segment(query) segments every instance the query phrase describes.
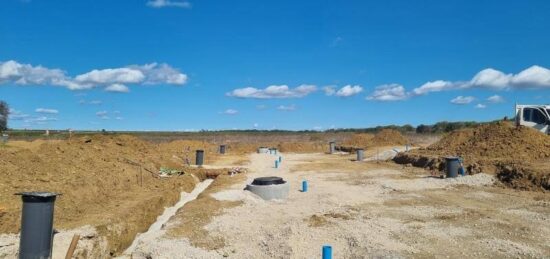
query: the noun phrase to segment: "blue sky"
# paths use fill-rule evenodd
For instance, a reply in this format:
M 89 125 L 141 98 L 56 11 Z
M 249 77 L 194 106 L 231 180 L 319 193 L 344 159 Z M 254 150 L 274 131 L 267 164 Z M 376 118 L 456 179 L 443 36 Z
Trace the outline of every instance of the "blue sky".
M 514 103 L 550 103 L 550 1 L 306 1 L 183 1 L 169 0 L 117 1 L 5 0 L 0 3 L 0 99 L 8 102 L 12 108 L 10 127 L 17 128 L 152 130 L 244 129 L 320 129 L 384 125 L 433 123 L 439 121 L 473 120 L 486 121 L 512 115 Z

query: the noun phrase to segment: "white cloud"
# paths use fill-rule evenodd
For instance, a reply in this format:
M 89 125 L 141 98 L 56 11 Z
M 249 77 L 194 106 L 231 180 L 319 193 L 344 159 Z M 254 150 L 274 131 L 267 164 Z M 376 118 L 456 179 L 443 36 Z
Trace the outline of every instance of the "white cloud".
M 314 125 L 313 130 L 318 131 L 324 130 L 323 129 L 323 127 L 321 126 L 315 126 Z
M 228 115 L 234 115 L 238 114 L 238 111 L 234 109 L 228 109 L 223 112 L 221 113 Z
M 186 8 L 190 8 L 192 7 L 190 2 L 184 1 L 163 0 L 162 0 L 151 0 L 147 2 L 147 6 L 153 7 L 154 8 L 173 7 Z
M 43 125 L 53 121 L 57 121 L 58 119 L 54 117 L 42 116 L 32 116 L 25 114 L 24 114 L 19 111 L 14 110 L 10 110 L 10 119 L 13 120 L 22 120 L 24 124 L 25 127 L 29 127 L 33 125 Z
M 357 85 L 351 86 L 353 85 L 347 85 L 343 87 L 336 92 L 335 95 L 341 97 L 348 97 L 356 95 L 362 92 L 363 90 L 363 88 L 361 86 Z
M 156 63 L 151 63 L 140 66 L 134 65 L 128 67 L 138 70 L 142 72 L 145 76 L 144 84 L 164 84 L 182 85 L 186 83 L 188 79 L 187 75 L 179 72 L 178 70 L 164 63 L 160 64 Z
M 450 90 L 456 88 L 457 86 L 455 83 L 447 81 L 439 80 L 431 82 L 428 82 L 417 88 L 413 89 L 413 91 L 412 91 L 414 95 L 423 95 L 432 92 L 438 92 L 446 90 Z
M 490 68 L 479 71 L 470 81 L 459 81 L 453 82 L 440 80 L 427 83 L 417 88 L 413 89 L 413 94 L 418 95 L 426 94 L 430 92 L 437 92 L 447 90 L 452 90 L 472 88 L 486 88 L 494 90 L 519 89 L 527 88 L 528 89 L 545 89 L 550 88 L 550 70 L 540 66 L 534 65 L 516 74 L 506 74 L 503 72 Z
M 478 104 L 474 107 L 478 109 L 483 109 L 487 107 L 485 104 L 480 104 L 482 103 Z
M 44 116 L 28 116 L 23 119 L 23 123 L 24 123 L 28 126 L 30 126 L 34 124 L 42 124 L 40 125 L 47 124 L 53 121 L 57 121 L 57 118 Z
M 120 116 L 115 117 L 116 120 L 124 120 L 124 118 Z
M 293 103 L 292 105 L 284 106 L 286 105 L 281 105 L 277 107 L 277 110 L 286 111 L 292 111 L 296 110 L 296 107 Z
M 100 119 L 107 120 L 111 118 L 108 116 L 108 112 L 106 111 L 98 111 L 97 113 L 96 111 L 96 116 L 100 118 Z
M 58 114 L 59 112 L 59 111 L 55 109 L 42 108 L 39 108 L 35 109 L 35 112 L 39 113 L 50 114 Z
M 260 110 L 264 110 L 268 108 L 267 105 L 265 105 L 261 104 L 263 105 L 258 105 L 257 104 L 256 109 Z
M 50 69 L 40 66 L 34 66 L 27 64 L 21 64 L 12 60 L 4 62 L 0 62 L 0 83 L 12 82 L 19 85 L 41 85 L 46 84 L 55 85 L 59 84 L 67 79 L 65 72 L 59 69 Z
M 522 71 L 511 79 L 511 82 L 515 85 L 520 87 L 533 88 L 546 88 L 550 87 L 550 70 L 546 68 L 535 65 L 527 69 Z
M 487 101 L 490 103 L 501 103 L 505 102 L 505 100 L 502 96 L 496 95 L 494 95 L 489 97 L 488 96 Z
M 105 91 L 109 92 L 126 93 L 130 91 L 128 87 L 122 84 L 115 83 L 117 84 L 112 84 L 106 87 L 105 90 Z
M 25 122 L 33 121 L 37 122 L 38 121 L 55 121 L 59 120 L 57 118 L 42 116 L 38 116 L 40 117 L 36 117 Z
M 322 89 L 326 96 L 331 96 L 335 94 L 336 92 L 336 86 L 324 86 L 326 87 L 322 87 L 324 88 Z
M 258 128 L 259 126 L 259 124 L 258 123 L 254 123 L 253 126 L 254 128 Z
M 79 104 L 83 104 L 96 105 L 101 105 L 102 103 L 102 101 L 100 100 L 95 100 L 87 101 L 83 99 L 82 98 L 79 102 Z
M 471 96 L 457 96 L 457 97 L 451 100 L 450 102 L 454 104 L 461 105 L 469 104 L 475 100 L 475 98 Z
M 269 86 L 264 89 L 259 89 L 252 87 L 247 87 L 234 90 L 226 94 L 228 96 L 240 98 L 270 99 L 271 98 L 299 98 L 304 97 L 316 91 L 317 87 L 314 85 L 308 85 L 304 84 L 299 86 L 295 88 L 290 88 L 286 85 L 273 85 Z
M 407 99 L 409 97 L 405 90 L 405 89 L 402 85 L 396 84 L 386 84 L 388 85 L 383 85 L 376 87 L 375 91 L 366 98 L 367 100 L 384 101 L 398 101 Z
M 84 90 L 99 87 L 105 88 L 107 91 L 120 92 L 129 92 L 127 84 L 144 85 L 169 84 L 172 85 L 184 85 L 187 81 L 187 75 L 180 72 L 167 64 L 162 64 L 154 63 L 142 65 L 132 65 L 118 68 L 94 69 L 88 72 L 78 75 L 73 78 L 67 75 L 65 71 L 58 69 L 51 69 L 40 66 L 33 66 L 29 64 L 21 64 L 15 61 L 11 60 L 4 62 L 0 62 L 0 84 L 5 83 L 13 83 L 17 85 L 44 85 L 59 86 L 67 88 L 71 90 Z
M 488 68 L 483 70 L 478 73 L 467 83 L 461 84 L 465 87 L 481 87 L 497 89 L 502 89 L 507 88 L 510 84 L 510 79 L 514 76 L 510 74 L 504 74 L 503 72 L 490 68 Z
M 128 68 L 117 68 L 113 69 L 105 69 L 99 70 L 95 69 L 89 72 L 79 75 L 75 77 L 75 81 L 87 88 L 88 85 L 100 85 L 98 84 L 106 85 L 111 84 L 134 83 L 141 83 L 145 79 L 145 75 L 140 71 L 136 69 Z
M 348 97 L 356 95 L 362 92 L 363 90 L 362 86 L 356 85 L 347 85 L 337 90 L 337 86 L 331 85 L 330 86 L 326 86 L 322 89 L 326 96 L 331 96 Z
M 14 109 L 10 109 L 9 112 L 9 119 L 12 120 L 22 120 L 26 119 L 30 117 L 31 116 L 20 111 Z

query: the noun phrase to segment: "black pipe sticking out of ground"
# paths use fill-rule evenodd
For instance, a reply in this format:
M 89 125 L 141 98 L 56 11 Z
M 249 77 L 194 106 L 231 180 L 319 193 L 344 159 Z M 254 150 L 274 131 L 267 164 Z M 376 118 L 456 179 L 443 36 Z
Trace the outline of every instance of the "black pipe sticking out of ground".
M 34 259 L 51 258 L 54 232 L 53 228 L 54 210 L 55 198 L 60 194 L 47 192 L 22 192 L 15 195 L 22 195 L 23 207 L 22 212 L 20 241 L 19 254 L 19 259 Z

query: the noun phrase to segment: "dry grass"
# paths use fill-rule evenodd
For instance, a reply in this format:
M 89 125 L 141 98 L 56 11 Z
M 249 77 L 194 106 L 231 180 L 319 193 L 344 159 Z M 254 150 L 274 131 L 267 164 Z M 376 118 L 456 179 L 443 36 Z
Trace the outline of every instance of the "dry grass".
M 239 201 L 220 201 L 211 197 L 210 194 L 218 192 L 232 185 L 245 181 L 247 175 L 243 174 L 239 174 L 232 177 L 228 175 L 219 175 L 214 181 L 204 192 L 199 195 L 197 199 L 188 203 L 178 211 L 172 221 L 179 223 L 168 230 L 168 235 L 175 238 L 182 237 L 189 239 L 192 245 L 209 250 L 214 250 L 219 249 L 225 246 L 225 240 L 222 238 L 211 236 L 204 228 L 213 218 L 222 213 L 224 209 L 234 207 L 243 203 Z

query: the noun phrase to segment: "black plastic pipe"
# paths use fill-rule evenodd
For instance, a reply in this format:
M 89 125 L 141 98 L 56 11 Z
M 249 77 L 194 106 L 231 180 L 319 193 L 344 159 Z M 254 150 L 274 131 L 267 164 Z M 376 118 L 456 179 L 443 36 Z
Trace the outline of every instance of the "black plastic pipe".
M 202 166 L 204 161 L 204 150 L 196 150 L 196 165 L 198 166 Z
M 53 231 L 54 205 L 56 198 L 59 194 L 47 192 L 24 192 L 16 194 L 22 196 L 23 205 L 21 223 L 21 229 L 19 253 L 19 259 L 34 259 L 51 258 L 54 232 Z

